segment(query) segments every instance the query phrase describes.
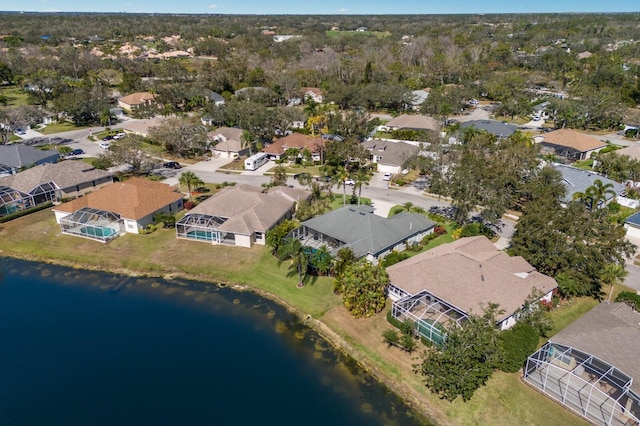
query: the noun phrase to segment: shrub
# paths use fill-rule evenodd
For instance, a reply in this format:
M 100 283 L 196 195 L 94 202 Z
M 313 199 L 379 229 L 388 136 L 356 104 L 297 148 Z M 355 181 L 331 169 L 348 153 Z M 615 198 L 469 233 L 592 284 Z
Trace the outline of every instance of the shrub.
M 195 203 L 194 202 L 189 200 L 184 203 L 184 209 L 186 210 L 190 210 L 194 208 L 195 207 Z
M 404 252 L 398 252 L 394 250 L 386 256 L 385 257 L 382 263 L 383 266 L 386 267 L 390 266 L 410 257 L 408 256 L 410 255 Z
M 502 358 L 498 368 L 506 372 L 516 372 L 523 366 L 527 358 L 536 350 L 539 338 L 537 331 L 531 325 L 524 323 L 518 323 L 512 328 L 501 333 L 499 337 L 499 344 L 502 354 Z
M 415 350 L 416 344 L 416 343 L 412 335 L 408 334 L 404 334 L 400 340 L 400 343 L 404 350 L 410 353 L 411 353 Z
M 390 346 L 394 345 L 398 345 L 400 338 L 396 330 L 390 329 L 386 329 L 382 334 L 383 339 L 386 344 Z
M 0 217 L 0 223 L 4 223 L 17 218 L 22 217 L 35 212 L 49 208 L 53 206 L 53 202 L 48 202 L 43 204 L 42 204 L 29 209 L 19 211 Z
M 615 300 L 617 302 L 623 302 L 630 306 L 633 310 L 640 311 L 640 295 L 628 291 L 624 291 L 619 293 Z
M 433 233 L 437 235 L 438 236 L 447 234 L 447 230 L 442 225 L 438 225 L 434 227 Z
M 495 235 L 495 233 L 485 225 L 477 222 L 475 222 L 464 225 L 461 229 L 459 237 L 467 237 L 483 235 L 489 238 L 493 238 Z

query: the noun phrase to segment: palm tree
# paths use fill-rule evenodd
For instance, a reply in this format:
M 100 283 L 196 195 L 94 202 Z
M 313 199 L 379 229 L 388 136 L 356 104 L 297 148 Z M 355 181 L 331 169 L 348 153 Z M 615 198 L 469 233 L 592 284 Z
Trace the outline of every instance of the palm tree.
M 593 185 L 586 189 L 586 193 L 590 196 L 591 200 L 591 210 L 597 209 L 601 204 L 605 204 L 609 196 L 614 197 L 617 195 L 615 190 L 613 189 L 614 185 L 611 183 L 604 184 L 600 179 L 596 179 Z
M 291 266 L 297 270 L 299 281 L 297 285 L 300 288 L 304 286 L 303 278 L 306 274 L 308 263 L 308 255 L 300 240 L 296 238 L 288 237 L 278 249 L 278 257 L 280 262 L 286 259 L 291 259 Z
M 358 206 L 361 202 L 361 192 L 363 184 L 368 184 L 372 176 L 368 168 L 360 168 L 356 174 L 355 179 L 355 185 L 358 189 Z
M 600 274 L 600 281 L 605 285 L 610 285 L 610 290 L 608 300 L 610 303 L 612 296 L 613 291 L 615 283 L 621 282 L 628 273 L 622 265 L 616 264 L 607 264 L 603 269 Z
M 613 188 L 613 184 L 611 183 L 604 184 L 600 179 L 596 179 L 593 185 L 588 187 L 584 192 L 575 192 L 572 198 L 575 201 L 583 202 L 589 210 L 593 211 L 597 210 L 599 206 L 607 201 L 609 195 L 614 196 L 617 194 Z
M 339 168 L 338 168 L 336 177 L 337 177 L 336 185 L 339 189 L 342 185 L 343 193 L 343 205 L 346 205 L 346 186 L 345 182 L 349 177 L 349 171 L 345 168 L 341 167 Z
M 205 184 L 194 172 L 188 171 L 184 171 L 181 175 L 179 179 L 179 185 L 186 185 L 188 189 L 190 200 L 192 200 L 192 188 L 197 188 Z
M 328 275 L 331 269 L 333 262 L 333 258 L 326 245 L 323 245 L 313 253 L 312 257 L 312 261 L 313 265 L 317 271 L 321 275 Z
M 249 149 L 249 156 L 253 155 L 252 154 L 252 150 L 255 144 L 253 135 L 248 131 L 243 129 L 241 137 L 241 148 L 244 149 Z

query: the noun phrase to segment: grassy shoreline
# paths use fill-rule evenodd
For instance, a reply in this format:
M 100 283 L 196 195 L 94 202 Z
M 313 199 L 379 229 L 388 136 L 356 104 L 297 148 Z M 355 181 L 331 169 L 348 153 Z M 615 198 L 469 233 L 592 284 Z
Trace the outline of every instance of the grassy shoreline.
M 106 245 L 90 240 L 61 235 L 51 212 L 44 210 L 0 225 L 0 256 L 13 257 L 78 268 L 138 276 L 142 275 L 169 278 L 181 278 L 226 285 L 241 291 L 253 291 L 282 305 L 297 315 L 335 347 L 349 355 L 390 389 L 406 400 L 425 421 L 440 424 L 480 424 L 490 421 L 495 424 L 549 424 L 561 420 L 563 424 L 586 424 L 578 418 L 524 384 L 516 374 L 496 373 L 485 387 L 481 388 L 470 402 L 455 401 L 451 403 L 442 400 L 428 391 L 419 377 L 412 373 L 412 366 L 419 358 L 388 347 L 382 342 L 381 331 L 389 327 L 384 314 L 363 320 L 354 320 L 342 306 L 340 297 L 333 294 L 332 280 L 325 277 L 310 277 L 303 289 L 296 288 L 297 276 L 289 270 L 289 262 L 279 263 L 265 246 L 248 249 L 214 246 L 202 243 L 176 240 L 174 230 L 158 230 L 148 235 L 125 235 Z

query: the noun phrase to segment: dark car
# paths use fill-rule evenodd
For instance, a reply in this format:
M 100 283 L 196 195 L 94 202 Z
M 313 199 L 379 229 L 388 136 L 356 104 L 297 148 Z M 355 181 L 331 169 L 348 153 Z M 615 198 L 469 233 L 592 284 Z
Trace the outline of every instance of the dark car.
M 105 136 L 103 139 L 102 137 L 102 141 L 106 141 L 113 140 L 114 138 L 113 136 L 109 135 Z
M 74 149 L 67 155 L 72 156 L 81 155 L 85 153 L 82 149 Z
M 170 161 L 172 162 L 167 162 L 163 164 L 163 167 L 167 168 L 176 169 L 181 169 L 182 167 L 179 163 L 175 161 Z

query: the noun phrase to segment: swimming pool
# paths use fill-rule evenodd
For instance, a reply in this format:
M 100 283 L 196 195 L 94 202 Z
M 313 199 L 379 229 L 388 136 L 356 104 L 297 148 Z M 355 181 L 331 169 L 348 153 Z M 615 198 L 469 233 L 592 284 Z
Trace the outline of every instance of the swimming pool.
M 81 227 L 80 231 L 83 235 L 100 238 L 107 238 L 117 233 L 117 230 L 108 227 L 92 226 Z

